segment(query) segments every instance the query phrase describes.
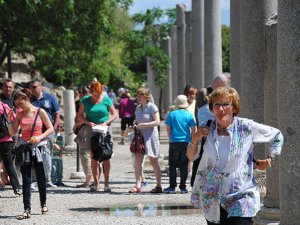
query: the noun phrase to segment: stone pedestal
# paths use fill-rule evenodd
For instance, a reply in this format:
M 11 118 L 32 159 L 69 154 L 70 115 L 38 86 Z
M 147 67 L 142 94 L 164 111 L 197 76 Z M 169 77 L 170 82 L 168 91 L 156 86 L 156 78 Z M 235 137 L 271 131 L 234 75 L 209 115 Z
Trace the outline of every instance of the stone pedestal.
M 278 79 L 277 83 L 278 87 L 278 120 L 279 128 L 282 132 L 285 139 L 284 148 L 280 160 L 280 206 L 281 210 L 280 217 L 280 224 L 285 225 L 294 225 L 299 224 L 300 218 L 300 193 L 299 189 L 300 183 L 300 165 L 299 161 L 300 157 L 300 153 L 299 149 L 300 143 L 300 118 L 299 114 L 300 110 L 300 57 L 299 51 L 300 47 L 300 25 L 299 21 L 300 9 L 300 1 L 291 1 L 279 0 L 278 5 L 277 45 L 277 59 Z
M 254 225 L 278 225 L 280 221 L 280 209 L 273 208 L 269 208 L 263 207 L 262 208 L 257 215 L 257 216 L 254 220 Z
M 205 86 L 204 83 L 204 0 L 192 0 L 192 68 L 190 78 L 190 83 L 192 84 L 199 89 Z
M 221 16 L 220 5 L 220 0 L 205 0 L 205 36 L 204 40 L 205 46 L 205 58 L 204 56 L 205 64 L 205 86 L 212 84 L 214 78 L 222 73 L 222 55 L 221 32 L 221 19 L 220 14 Z

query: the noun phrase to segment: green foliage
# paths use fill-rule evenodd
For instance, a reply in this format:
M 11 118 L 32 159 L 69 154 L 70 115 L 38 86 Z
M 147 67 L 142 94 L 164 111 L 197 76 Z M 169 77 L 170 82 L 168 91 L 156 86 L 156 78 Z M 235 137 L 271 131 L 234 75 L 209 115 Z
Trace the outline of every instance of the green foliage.
M 152 8 L 154 9 L 149 9 L 144 13 L 139 13 L 135 14 L 132 18 L 137 25 L 143 26 L 143 29 L 139 30 L 134 30 L 126 34 L 125 38 L 127 46 L 126 50 L 126 58 L 131 59 L 127 61 L 128 67 L 133 71 L 135 71 L 135 81 L 139 83 L 145 82 L 146 78 L 147 68 L 146 66 L 147 58 L 150 58 L 150 64 L 154 72 L 155 82 L 159 87 L 163 87 L 167 79 L 166 74 L 168 70 L 169 66 L 169 58 L 166 54 L 162 49 L 160 44 L 163 39 L 168 36 L 170 31 L 170 27 L 174 24 L 175 20 L 175 9 L 163 10 L 159 8 Z M 162 24 L 161 20 L 166 16 L 168 17 L 168 21 Z
M 2 46 L 4 38 L 8 39 L 14 52 L 27 52 L 33 54 L 36 59 L 33 66 L 41 71 L 47 80 L 68 86 L 78 85 L 82 82 L 89 83 L 93 77 L 97 77 L 106 82 L 108 81 L 112 70 L 105 59 L 111 54 L 109 49 L 106 45 L 109 41 L 110 36 L 114 31 L 114 14 L 116 10 L 120 8 L 127 9 L 133 0 L 65 0 L 61 1 L 55 0 L 37 0 L 33 1 L 15 0 L 6 1 L 0 1 L 0 27 Z
M 230 28 L 228 26 L 222 25 L 222 58 L 223 72 L 230 72 Z

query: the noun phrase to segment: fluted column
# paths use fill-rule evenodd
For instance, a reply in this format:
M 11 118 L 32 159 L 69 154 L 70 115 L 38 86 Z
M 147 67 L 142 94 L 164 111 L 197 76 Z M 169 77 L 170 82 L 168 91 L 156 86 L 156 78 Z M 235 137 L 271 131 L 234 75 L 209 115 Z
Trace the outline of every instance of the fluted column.
M 200 88 L 205 86 L 204 79 L 204 0 L 192 0 L 192 67 L 190 79 L 190 83 L 191 83 L 196 87 L 200 89 Z
M 176 15 L 177 35 L 177 58 L 178 56 L 177 62 L 178 88 L 178 92 L 182 93 L 185 87 L 186 83 L 186 55 L 185 57 L 186 49 L 185 51 L 186 45 L 186 35 L 185 37 L 186 29 L 185 13 L 187 6 L 185 5 L 179 4 L 177 5 L 176 6 Z
M 299 20 L 300 16 L 300 1 L 294 0 L 287 1 L 283 0 L 278 0 L 278 38 L 277 36 L 278 47 L 277 53 L 278 57 L 277 61 L 278 65 L 277 70 L 278 68 L 278 119 L 279 127 L 283 133 L 285 140 L 284 148 L 280 160 L 280 203 L 281 211 L 280 224 L 285 225 L 292 225 L 299 224 L 300 218 L 300 209 L 299 205 L 300 201 L 300 193 L 299 189 L 300 183 L 300 165 L 299 161 L 300 157 L 300 153 L 299 149 L 300 143 L 300 118 L 299 114 L 300 110 L 300 43 L 300 24 Z
M 171 65 L 170 65 L 166 75 L 167 75 L 167 77 L 165 85 L 163 89 L 162 90 L 162 117 L 166 113 L 169 107 L 172 103 L 172 78 L 171 69 Z M 169 36 L 162 41 L 162 47 L 165 52 L 169 57 L 171 63 L 172 58 L 171 60 L 171 39 Z
M 204 40 L 205 44 L 205 59 L 204 57 L 205 65 L 205 86 L 209 85 L 213 82 L 214 78 L 222 73 L 222 55 L 221 32 L 221 19 L 220 14 L 221 16 L 220 5 L 220 0 L 205 0 L 205 36 Z
M 177 73 L 178 66 L 177 62 L 178 58 L 177 53 L 177 27 L 175 26 L 174 25 L 171 29 L 171 64 L 172 82 L 172 95 L 171 99 L 173 100 L 178 94 L 178 71 Z
M 231 0 L 230 3 L 230 74 L 231 86 L 235 88 L 239 94 L 240 92 L 241 94 L 241 78 L 240 57 L 240 1 L 242 0 Z

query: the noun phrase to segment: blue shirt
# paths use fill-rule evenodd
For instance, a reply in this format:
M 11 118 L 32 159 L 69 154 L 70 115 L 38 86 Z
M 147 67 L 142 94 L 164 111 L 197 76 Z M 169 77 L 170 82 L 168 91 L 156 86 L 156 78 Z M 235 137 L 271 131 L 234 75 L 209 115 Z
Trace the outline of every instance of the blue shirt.
M 171 111 L 168 115 L 167 120 L 166 118 L 165 124 L 171 127 L 170 138 L 170 142 L 189 142 L 191 141 L 191 137 L 190 128 L 196 125 L 193 115 L 189 112 L 184 109 L 176 109 L 178 110 Z
M 198 109 L 197 117 L 198 119 L 198 126 L 205 126 L 207 121 L 210 120 L 215 120 L 215 118 L 214 114 L 210 111 L 209 106 L 210 105 L 206 104 L 204 105 Z
M 31 101 L 34 106 L 42 108 L 45 110 L 49 118 L 52 123 L 54 122 L 54 115 L 57 113 L 59 113 L 59 107 L 56 99 L 53 94 L 43 92 L 42 95 L 43 96 L 39 99 L 35 99 L 37 98 L 32 99 L 32 101 Z

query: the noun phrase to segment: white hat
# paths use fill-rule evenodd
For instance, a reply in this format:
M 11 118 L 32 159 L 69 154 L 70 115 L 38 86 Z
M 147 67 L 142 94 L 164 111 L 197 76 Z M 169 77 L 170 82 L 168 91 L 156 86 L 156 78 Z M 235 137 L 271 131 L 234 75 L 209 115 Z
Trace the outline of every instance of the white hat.
M 187 99 L 186 95 L 178 95 L 175 100 L 174 103 L 175 107 L 178 108 L 187 108 L 189 105 L 187 101 Z

